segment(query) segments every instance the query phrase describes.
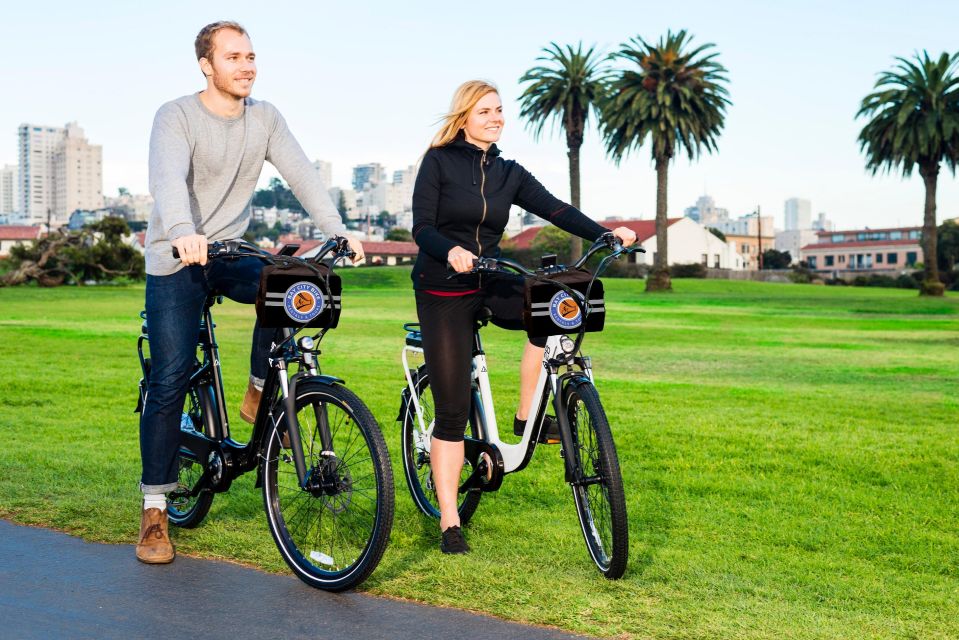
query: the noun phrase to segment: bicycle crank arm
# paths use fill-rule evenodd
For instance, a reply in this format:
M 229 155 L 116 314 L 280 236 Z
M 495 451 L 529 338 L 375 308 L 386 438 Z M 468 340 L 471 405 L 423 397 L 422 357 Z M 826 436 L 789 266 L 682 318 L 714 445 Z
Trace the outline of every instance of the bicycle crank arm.
M 505 472 L 505 467 L 502 455 L 496 446 L 481 440 L 466 437 L 464 440 L 465 456 L 473 468 L 473 472 L 459 488 L 459 493 L 465 493 L 471 490 L 479 490 L 489 492 L 496 491 L 500 488 Z

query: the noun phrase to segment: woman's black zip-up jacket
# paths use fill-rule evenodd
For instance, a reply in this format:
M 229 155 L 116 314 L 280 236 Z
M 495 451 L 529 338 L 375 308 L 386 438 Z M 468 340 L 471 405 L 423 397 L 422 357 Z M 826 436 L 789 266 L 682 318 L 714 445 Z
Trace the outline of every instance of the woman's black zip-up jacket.
M 460 246 L 482 257 L 499 257 L 499 244 L 506 226 L 511 205 L 515 204 L 566 231 L 592 242 L 608 230 L 548 192 L 539 181 L 515 161 L 501 159 L 499 149 L 493 144 L 487 152 L 467 142 L 461 133 L 453 142 L 442 147 L 432 148 L 425 154 L 416 178 L 413 194 L 413 237 L 420 249 L 412 274 L 415 290 L 463 291 L 479 288 L 479 277 L 473 274 L 448 279 L 447 256 L 452 247 Z

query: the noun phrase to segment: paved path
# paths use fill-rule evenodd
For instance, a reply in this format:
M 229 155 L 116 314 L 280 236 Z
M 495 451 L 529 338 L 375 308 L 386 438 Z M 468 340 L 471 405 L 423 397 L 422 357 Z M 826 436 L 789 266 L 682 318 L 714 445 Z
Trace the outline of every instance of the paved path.
M 147 566 L 135 561 L 132 545 L 91 544 L 58 532 L 19 526 L 0 520 L 0 638 L 225 638 L 236 640 L 243 638 L 382 639 L 469 638 L 495 639 L 504 638 L 554 639 L 579 637 L 553 630 L 510 623 L 486 616 L 351 593 L 331 594 L 309 588 L 293 576 L 273 575 L 227 563 L 183 557 L 166 566 Z

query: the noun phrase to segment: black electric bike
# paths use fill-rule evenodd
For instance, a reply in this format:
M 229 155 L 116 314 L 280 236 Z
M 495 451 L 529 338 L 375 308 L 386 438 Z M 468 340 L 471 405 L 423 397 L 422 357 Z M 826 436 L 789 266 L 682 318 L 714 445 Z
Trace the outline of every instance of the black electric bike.
M 194 528 L 206 517 L 216 493 L 226 492 L 235 478 L 256 468 L 256 487 L 261 487 L 270 531 L 284 560 L 301 580 L 316 588 L 337 591 L 353 588 L 370 575 L 383 555 L 391 531 L 394 508 L 393 476 L 387 450 L 380 428 L 367 406 L 336 377 L 322 374 L 318 362 L 319 344 L 328 329 L 296 338 L 301 329 L 281 329 L 270 356 L 270 366 L 250 440 L 246 444 L 235 441 L 230 435 L 212 308 L 223 300 L 213 292 L 206 300 L 198 337 L 198 350 L 181 419 L 178 487 L 168 495 L 168 515 L 174 526 Z M 310 261 L 292 256 L 295 246 L 273 255 L 243 241 L 211 242 L 207 253 L 212 261 L 256 257 L 272 264 L 306 267 L 325 277 L 338 259 L 353 256 L 344 238 L 331 238 Z M 151 359 L 143 354 L 149 339 L 148 319 L 142 311 L 143 324 L 137 346 L 143 375 L 137 412 L 145 405 Z M 330 296 L 329 305 L 340 307 L 339 296 Z

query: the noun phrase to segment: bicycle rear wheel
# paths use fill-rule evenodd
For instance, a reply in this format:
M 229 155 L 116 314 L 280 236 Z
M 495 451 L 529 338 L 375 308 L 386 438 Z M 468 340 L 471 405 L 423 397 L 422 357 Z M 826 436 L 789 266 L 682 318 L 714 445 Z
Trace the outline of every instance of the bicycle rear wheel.
M 421 435 L 413 401 L 408 401 L 402 417 L 402 432 L 401 436 L 405 477 L 414 502 L 419 510 L 427 516 L 438 519 L 440 515 L 438 502 L 433 484 L 428 446 L 428 440 L 433 428 L 434 414 L 432 394 L 429 389 L 429 379 L 424 365 L 419 367 L 415 379 L 418 402 L 428 431 L 424 439 Z M 479 505 L 482 495 L 481 491 L 470 491 L 459 495 L 458 508 L 461 525 L 467 524 Z M 464 459 L 464 464 L 460 479 L 461 484 L 472 474 L 473 468 L 469 461 Z M 468 429 L 473 437 L 478 437 L 477 429 L 470 418 Z
M 211 490 L 202 490 L 196 495 L 192 495 L 204 471 L 204 464 L 189 450 L 181 447 L 178 454 L 178 487 L 168 495 L 168 516 L 170 523 L 183 528 L 193 528 L 199 525 L 208 513 L 213 501 L 214 495 Z M 181 431 L 193 430 L 204 434 L 204 412 L 213 410 L 213 391 L 211 387 L 204 385 L 191 387 L 187 394 L 180 427 Z
M 624 489 L 615 446 L 609 424 L 595 387 L 585 377 L 568 382 L 564 390 L 564 399 L 575 448 L 574 460 L 582 472 L 583 482 L 572 485 L 572 491 L 581 527 L 589 553 L 600 572 L 609 579 L 619 579 L 625 571 L 628 553 L 628 528 Z
M 281 432 L 275 428 L 267 438 L 263 471 L 263 495 L 270 530 L 283 558 L 298 577 L 312 587 L 339 592 L 357 586 L 374 570 L 384 552 L 392 526 L 394 503 L 392 472 L 385 442 L 375 419 L 359 398 L 345 387 L 303 379 L 297 386 L 295 403 L 302 447 L 309 481 L 306 488 L 300 488 L 291 450 L 283 449 Z M 332 438 L 332 451 L 324 451 L 318 428 L 321 419 L 327 421 Z M 285 414 L 281 403 L 274 411 L 278 425 L 285 425 Z

